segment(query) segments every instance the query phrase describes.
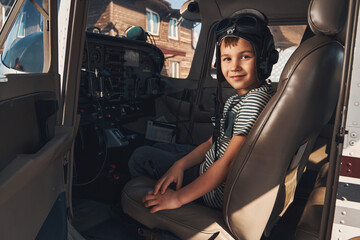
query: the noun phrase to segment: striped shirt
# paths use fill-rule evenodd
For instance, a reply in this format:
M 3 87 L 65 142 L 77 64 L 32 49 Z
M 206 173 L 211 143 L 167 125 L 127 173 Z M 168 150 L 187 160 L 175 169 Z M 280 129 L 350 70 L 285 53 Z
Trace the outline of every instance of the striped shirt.
M 224 108 L 223 115 L 220 121 L 220 136 L 217 142 L 218 146 L 216 155 L 218 160 L 222 157 L 233 135 L 239 135 L 241 134 L 247 136 L 261 112 L 274 93 L 271 84 L 264 84 L 259 87 L 251 90 L 247 93 L 241 96 L 235 95 L 230 97 L 226 102 Z M 217 208 L 222 208 L 223 198 L 223 194 L 225 186 L 225 182 L 216 188 L 203 196 L 203 199 L 206 205 Z M 206 154 L 204 162 L 201 163 L 199 171 L 201 176 L 214 162 L 215 156 L 215 142 Z

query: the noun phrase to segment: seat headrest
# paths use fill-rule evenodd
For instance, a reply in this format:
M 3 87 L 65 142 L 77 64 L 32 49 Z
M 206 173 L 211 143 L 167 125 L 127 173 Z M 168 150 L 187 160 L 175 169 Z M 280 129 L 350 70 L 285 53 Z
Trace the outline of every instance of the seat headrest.
M 308 13 L 308 23 L 312 31 L 316 34 L 326 35 L 330 36 L 333 35 L 337 35 L 342 32 L 346 23 L 347 18 L 348 6 L 348 0 L 312 0 L 309 6 Z

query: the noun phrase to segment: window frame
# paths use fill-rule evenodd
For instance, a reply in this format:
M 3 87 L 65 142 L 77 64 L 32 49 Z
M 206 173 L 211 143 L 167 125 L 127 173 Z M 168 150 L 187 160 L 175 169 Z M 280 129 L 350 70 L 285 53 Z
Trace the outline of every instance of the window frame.
M 149 33 L 155 36 L 159 36 L 160 30 L 160 24 L 161 22 L 160 15 L 154 11 L 150 9 L 146 8 L 146 28 Z M 155 25 L 153 19 L 153 15 L 157 16 L 158 20 L 157 27 L 157 32 L 154 31 Z M 148 26 L 149 26 L 148 13 L 150 14 L 150 25 L 152 29 L 149 29 Z
M 179 33 L 178 35 L 179 29 L 177 23 L 177 19 L 175 18 L 170 18 L 169 23 L 168 36 L 170 39 L 177 40 L 179 39 Z M 174 22 L 173 23 L 173 24 L 170 23 Z M 173 34 L 175 35 L 172 35 Z

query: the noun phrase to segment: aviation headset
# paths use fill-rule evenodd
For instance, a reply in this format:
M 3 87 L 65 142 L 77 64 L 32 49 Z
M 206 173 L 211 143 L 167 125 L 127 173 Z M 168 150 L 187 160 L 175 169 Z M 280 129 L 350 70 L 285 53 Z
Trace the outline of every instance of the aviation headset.
M 244 9 L 236 12 L 229 17 L 219 22 L 216 26 L 215 31 L 217 43 L 217 59 L 220 59 L 220 52 L 219 50 L 222 40 L 227 37 L 240 37 L 250 42 L 255 50 L 257 75 L 260 82 L 264 82 L 270 75 L 274 64 L 278 61 L 279 55 L 277 50 L 275 49 L 273 37 L 268 27 L 268 20 L 266 16 L 257 10 L 253 9 Z M 217 70 L 218 79 L 220 82 L 225 81 L 225 79 L 221 71 L 221 65 L 218 63 Z

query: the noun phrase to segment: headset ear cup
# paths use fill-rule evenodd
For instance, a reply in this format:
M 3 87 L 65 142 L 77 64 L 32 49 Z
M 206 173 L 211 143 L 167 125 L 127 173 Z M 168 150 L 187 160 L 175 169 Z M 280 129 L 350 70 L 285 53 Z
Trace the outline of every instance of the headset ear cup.
M 273 65 L 273 64 L 277 63 L 277 62 L 279 58 L 279 54 L 275 47 L 274 41 L 272 36 L 270 32 L 266 39 L 267 43 L 267 52 L 268 56 L 269 64 Z
M 273 49 L 270 57 L 270 63 L 272 64 L 276 64 L 278 62 L 279 58 L 279 52 L 275 49 Z
M 266 43 L 266 48 L 265 57 L 266 61 L 265 63 L 266 67 L 264 70 L 264 74 L 266 77 L 266 78 L 270 76 L 272 71 L 273 65 L 277 63 L 279 58 L 279 53 L 275 48 L 274 41 L 272 36 L 270 32 L 269 33 L 265 39 Z
M 277 51 L 276 50 L 274 45 L 274 41 L 270 31 L 268 30 L 267 34 L 266 32 L 265 34 L 263 42 L 263 47 L 261 61 L 259 67 L 259 75 L 264 79 L 268 78 L 271 74 L 272 68 L 274 63 L 275 64 L 278 60 L 279 56 Z

